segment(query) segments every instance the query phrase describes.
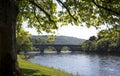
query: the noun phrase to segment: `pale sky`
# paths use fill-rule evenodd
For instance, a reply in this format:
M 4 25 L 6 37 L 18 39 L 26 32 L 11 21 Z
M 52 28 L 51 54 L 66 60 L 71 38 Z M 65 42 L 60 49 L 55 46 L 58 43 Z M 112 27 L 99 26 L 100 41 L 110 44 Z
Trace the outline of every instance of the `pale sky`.
M 59 28 L 59 29 L 57 30 L 57 35 L 59 35 L 59 36 L 62 35 L 63 36 L 77 37 L 77 38 L 82 38 L 82 39 L 89 39 L 90 36 L 93 36 L 93 35 L 96 36 L 98 32 L 99 31 L 94 28 L 95 27 L 88 28 L 84 26 L 72 26 L 72 25 L 64 26 Z M 26 30 L 29 31 L 32 35 L 38 35 L 38 34 L 34 28 L 27 28 L 27 26 L 24 26 L 25 31 Z M 46 33 L 43 33 L 42 35 L 47 35 Z M 41 34 L 40 35 L 41 35 Z

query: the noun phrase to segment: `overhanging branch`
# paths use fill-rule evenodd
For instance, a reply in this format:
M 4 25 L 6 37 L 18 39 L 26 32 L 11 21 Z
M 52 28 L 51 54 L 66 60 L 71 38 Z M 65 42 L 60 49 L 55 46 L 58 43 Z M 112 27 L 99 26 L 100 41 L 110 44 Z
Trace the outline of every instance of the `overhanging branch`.
M 78 20 L 71 14 L 69 8 L 68 10 L 67 6 L 65 6 L 63 2 L 61 0 L 57 0 L 61 5 L 62 3 L 62 6 L 66 9 L 70 16 L 70 17 L 76 21 Z
M 119 14 L 118 12 L 106 7 L 104 7 L 96 3 L 95 0 L 92 0 L 93 3 L 99 8 L 100 8 L 104 9 L 113 13 L 115 13 L 115 14 L 120 16 L 120 12 Z
M 39 18 L 37 16 L 35 11 L 36 11 L 34 7 L 33 9 L 34 15 L 38 22 L 43 28 L 45 26 L 42 24 L 41 23 L 39 20 Z
M 48 12 L 47 12 L 40 6 L 32 0 L 28 0 L 28 1 L 39 9 L 47 16 L 50 21 L 54 23 L 56 29 L 57 28 L 58 28 L 55 21 L 51 19 L 50 13 L 49 15 Z

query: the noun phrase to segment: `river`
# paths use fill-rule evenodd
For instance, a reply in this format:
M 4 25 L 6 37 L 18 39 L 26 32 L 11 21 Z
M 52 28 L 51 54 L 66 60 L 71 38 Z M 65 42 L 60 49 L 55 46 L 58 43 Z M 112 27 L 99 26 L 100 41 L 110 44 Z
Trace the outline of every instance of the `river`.
M 82 53 L 78 54 L 47 54 L 43 55 L 35 56 L 30 59 L 29 60 L 29 61 L 39 64 L 51 67 L 62 70 L 63 71 L 74 74 L 80 76 L 120 76 L 120 56 L 103 55 L 91 54 L 85 54 Z

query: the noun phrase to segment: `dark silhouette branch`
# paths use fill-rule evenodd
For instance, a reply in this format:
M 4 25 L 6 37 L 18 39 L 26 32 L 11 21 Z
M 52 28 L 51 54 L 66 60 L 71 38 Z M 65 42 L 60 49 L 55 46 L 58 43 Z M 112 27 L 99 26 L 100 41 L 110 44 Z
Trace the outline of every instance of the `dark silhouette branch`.
M 39 9 L 47 16 L 50 21 L 54 23 L 56 30 L 58 28 L 55 21 L 51 19 L 50 13 L 49 15 L 47 11 L 46 11 L 39 5 L 32 0 L 28 0 L 28 1 Z
M 35 17 L 40 25 L 43 27 L 45 26 L 39 21 L 38 15 L 37 17 L 35 10 L 36 12 L 35 8 L 33 8 L 33 12 Z
M 70 16 L 70 18 L 71 16 L 73 20 L 74 19 L 77 23 L 77 19 L 71 14 L 69 9 L 68 9 L 66 5 L 64 5 L 64 4 L 61 0 L 57 0 L 58 3 L 62 4 L 62 6 L 66 9 Z
M 115 14 L 120 16 L 120 13 L 109 8 L 105 7 L 102 6 L 96 3 L 95 0 L 92 0 L 93 3 L 99 8 L 100 8 L 104 9 L 113 13 L 115 13 Z

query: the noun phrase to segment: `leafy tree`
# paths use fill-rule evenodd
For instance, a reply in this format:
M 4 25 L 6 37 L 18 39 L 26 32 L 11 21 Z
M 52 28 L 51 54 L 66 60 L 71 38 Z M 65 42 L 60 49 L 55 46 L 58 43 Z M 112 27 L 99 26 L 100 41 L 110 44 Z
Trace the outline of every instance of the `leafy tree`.
M 96 51 L 95 50 L 95 46 L 96 42 L 94 41 L 86 40 L 85 42 L 81 44 L 83 51 L 92 52 Z
M 73 24 L 78 25 L 84 23 L 85 23 L 87 27 L 94 26 L 98 28 L 98 26 L 102 25 L 107 24 L 114 26 L 118 26 L 120 23 L 120 1 L 118 0 L 55 0 L 57 1 L 53 0 L 0 0 L 0 42 L 0 76 L 18 76 L 20 75 L 18 71 L 17 58 L 15 46 L 16 40 L 15 36 L 16 26 L 16 21 L 19 26 L 22 22 L 27 21 L 30 28 L 35 27 L 36 29 L 39 33 L 42 31 L 50 32 L 54 32 L 55 31 L 53 30 L 58 28 L 58 23 L 62 25 L 65 25 L 70 23 Z M 57 10 L 57 4 L 61 6 L 63 8 Z
M 94 51 L 103 53 L 108 52 L 115 53 L 119 52 L 120 46 L 120 26 L 114 26 L 114 27 L 104 30 L 102 30 L 97 34 L 98 38 L 97 38 L 94 36 L 90 37 L 89 40 L 85 41 L 82 45 L 82 48 L 86 51 L 90 51 L 90 49 L 93 45 L 95 47 L 91 49 Z M 93 43 L 95 44 L 92 44 Z
M 108 51 L 109 44 L 110 44 L 108 40 L 102 39 L 101 39 L 97 41 L 96 44 L 96 51 L 101 52 L 99 53 L 104 53 Z
M 115 42 L 110 44 L 109 45 L 108 52 L 114 52 L 114 53 L 118 50 L 117 45 Z
M 93 41 L 97 39 L 95 36 L 92 36 L 88 39 L 91 41 Z
M 21 52 L 19 51 L 24 51 L 24 52 L 29 50 L 33 50 L 33 45 L 31 41 L 30 40 L 31 34 L 30 36 L 29 32 L 25 31 L 22 27 L 18 29 L 16 33 L 17 33 L 16 37 L 17 41 L 17 53 Z
M 120 26 L 115 26 L 111 28 L 110 28 L 107 30 L 103 30 L 98 33 L 98 41 L 101 39 L 103 39 L 109 42 L 109 51 L 110 51 L 114 50 L 112 51 L 117 50 L 115 51 L 119 50 L 120 44 Z

